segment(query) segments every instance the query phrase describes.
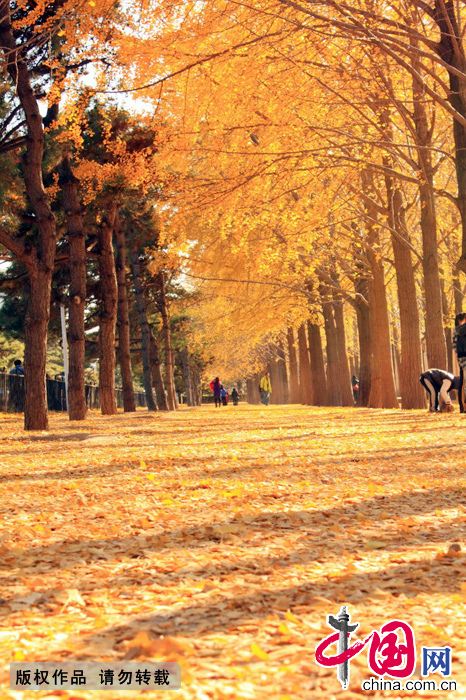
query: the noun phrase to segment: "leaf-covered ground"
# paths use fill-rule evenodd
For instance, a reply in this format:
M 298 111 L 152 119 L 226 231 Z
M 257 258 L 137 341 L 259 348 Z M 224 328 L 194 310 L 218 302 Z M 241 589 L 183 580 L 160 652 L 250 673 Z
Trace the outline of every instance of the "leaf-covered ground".
M 226 408 L 183 409 L 171 414 L 102 417 L 94 413 L 84 424 L 69 423 L 64 416 L 52 416 L 50 433 L 24 433 L 19 416 L 1 415 L 0 506 L 1 510 L 0 563 L 1 571 L 0 698 L 97 698 L 103 691 L 8 691 L 9 661 L 157 659 L 181 661 L 184 685 L 174 696 L 196 700 L 246 698 L 286 700 L 376 697 L 464 697 L 466 693 L 466 580 L 465 417 L 458 414 L 433 416 L 423 412 L 377 411 L 326 408 L 230 406 Z M 315 665 L 314 645 L 332 631 L 326 625 L 326 613 L 337 613 L 342 603 L 348 604 L 354 621 L 360 621 L 359 637 L 395 617 L 413 625 L 419 654 L 421 646 L 452 646 L 457 693 L 363 693 L 359 684 L 370 676 L 365 651 L 351 663 L 351 689 L 343 692 L 334 672 Z M 109 700 L 137 697 L 139 693 L 114 691 L 102 694 Z M 149 691 L 144 697 L 160 697 L 160 693 Z M 463 551 L 449 549 L 457 541 Z

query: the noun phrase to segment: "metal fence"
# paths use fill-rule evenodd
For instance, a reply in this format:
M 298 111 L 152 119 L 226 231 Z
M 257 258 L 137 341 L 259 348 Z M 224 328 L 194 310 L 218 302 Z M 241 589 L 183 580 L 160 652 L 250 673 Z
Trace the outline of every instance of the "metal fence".
M 0 373 L 0 411 L 5 412 L 24 412 L 25 395 L 24 384 L 24 377 L 20 375 L 13 375 L 4 373 Z M 64 381 L 46 378 L 48 410 L 53 411 L 67 411 L 65 385 Z M 85 385 L 86 404 L 89 409 L 100 409 L 99 387 L 95 385 Z M 134 392 L 136 406 L 144 407 L 147 406 L 146 398 L 144 392 Z M 123 393 L 122 389 L 115 390 L 117 405 L 119 408 L 123 407 Z

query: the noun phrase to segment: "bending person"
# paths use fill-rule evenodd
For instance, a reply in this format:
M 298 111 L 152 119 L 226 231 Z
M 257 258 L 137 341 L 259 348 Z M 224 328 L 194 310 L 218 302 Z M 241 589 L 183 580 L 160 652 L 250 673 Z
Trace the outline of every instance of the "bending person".
M 429 369 L 421 375 L 420 382 L 428 393 L 430 402 L 429 409 L 430 412 L 435 412 L 440 409 L 441 411 L 450 412 L 454 410 L 448 393 L 453 390 L 459 390 L 461 381 L 459 376 L 455 376 L 447 371 L 438 369 Z

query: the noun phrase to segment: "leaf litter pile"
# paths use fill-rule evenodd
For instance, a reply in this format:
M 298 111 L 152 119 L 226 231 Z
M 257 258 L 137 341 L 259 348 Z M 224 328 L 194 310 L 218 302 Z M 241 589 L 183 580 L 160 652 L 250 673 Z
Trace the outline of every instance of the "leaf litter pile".
M 459 414 L 434 416 L 420 412 L 243 406 L 223 408 L 182 409 L 170 414 L 137 413 L 104 418 L 94 413 L 83 423 L 69 423 L 65 416 L 52 416 L 50 433 L 24 433 L 19 416 L 1 415 L 0 506 L 2 510 L 0 546 L 1 584 L 1 698 L 140 698 L 141 692 L 67 690 L 9 691 L 10 661 L 97 661 L 150 660 L 179 661 L 182 668 L 182 690 L 172 692 L 179 698 L 224 700 L 258 698 L 285 700 L 378 697 L 464 697 L 466 685 L 466 545 L 466 510 L 464 464 L 465 418 Z M 351 662 L 351 687 L 343 692 L 333 669 L 323 669 L 314 660 L 314 646 L 332 631 L 326 624 L 327 613 L 336 614 L 343 603 L 349 606 L 359 639 L 395 617 L 413 625 L 419 659 L 421 646 L 452 646 L 452 676 L 458 683 L 457 692 L 362 692 L 361 682 L 370 677 L 365 650 Z M 158 698 L 162 692 L 146 691 L 145 697 Z

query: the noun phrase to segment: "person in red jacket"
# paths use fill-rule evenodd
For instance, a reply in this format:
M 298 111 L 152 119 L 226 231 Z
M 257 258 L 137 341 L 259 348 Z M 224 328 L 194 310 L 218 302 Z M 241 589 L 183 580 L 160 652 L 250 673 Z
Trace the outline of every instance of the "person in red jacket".
M 217 377 L 210 383 L 210 387 L 213 392 L 216 407 L 220 407 L 222 405 L 221 392 L 221 391 L 223 387 L 221 383 L 220 382 L 219 377 Z

